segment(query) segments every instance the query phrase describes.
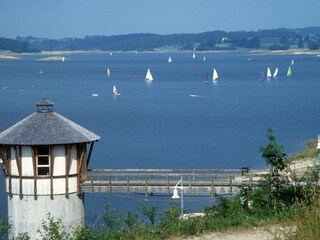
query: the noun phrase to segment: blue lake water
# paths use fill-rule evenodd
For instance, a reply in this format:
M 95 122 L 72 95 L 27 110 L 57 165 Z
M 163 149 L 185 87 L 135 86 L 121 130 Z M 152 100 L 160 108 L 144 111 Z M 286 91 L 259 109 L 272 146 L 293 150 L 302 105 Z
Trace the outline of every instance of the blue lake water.
M 0 131 L 4 130 L 18 121 L 33 113 L 36 109 L 34 104 L 45 96 L 55 103 L 54 107 L 55 111 L 101 136 L 101 140 L 96 143 L 90 164 L 90 168 L 239 168 L 246 166 L 253 168 L 264 168 L 264 163 L 260 157 L 259 146 L 266 144 L 267 127 L 272 127 L 279 141 L 285 145 L 286 152 L 290 154 L 303 149 L 307 140 L 316 138 L 319 131 L 320 105 L 318 98 L 320 90 L 320 57 L 313 55 L 256 55 L 252 53 L 207 53 L 205 63 L 200 53 L 194 60 L 190 53 L 171 54 L 167 53 L 151 54 L 112 54 L 68 54 L 65 62 L 36 61 L 44 55 L 24 55 L 22 60 L 0 60 Z M 88 214 L 102 210 L 105 199 L 117 208 L 134 208 L 144 196 L 86 194 L 86 210 Z M 273 70 L 279 68 L 279 78 L 260 81 L 260 71 L 266 72 L 267 66 Z M 1 173 L 0 182 L 0 212 L 6 212 L 6 199 L 3 188 L 3 177 Z M 215 85 L 210 79 L 208 83 L 203 82 L 206 74 L 212 74 L 213 66 L 218 70 L 219 80 Z M 152 197 L 148 199 L 164 207 L 168 205 L 169 197 Z M 192 206 L 191 202 L 210 203 L 210 199 L 190 199 L 189 205 L 186 197 L 185 209 Z M 154 79 L 150 84 L 144 81 L 147 68 L 151 69 Z M 293 58 L 293 78 L 286 78 L 286 71 Z M 114 97 L 112 93 L 113 84 L 117 86 L 120 96 Z M 106 73 L 108 67 L 111 71 L 111 77 L 107 78 Z M 171 64 L 167 62 L 169 55 L 174 60 Z M 98 93 L 99 97 L 93 97 L 91 93 Z M 40 67 L 44 73 L 40 74 Z

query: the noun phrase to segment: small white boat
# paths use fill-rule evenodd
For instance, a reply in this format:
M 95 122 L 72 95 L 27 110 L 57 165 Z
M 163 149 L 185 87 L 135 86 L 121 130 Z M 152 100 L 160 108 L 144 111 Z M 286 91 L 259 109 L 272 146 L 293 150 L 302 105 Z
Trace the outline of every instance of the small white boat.
M 64 62 L 65 61 L 65 57 L 62 57 L 61 61 Z
M 108 77 L 112 76 L 111 75 L 110 69 L 108 67 L 106 72 Z
M 193 53 L 192 57 L 194 60 L 195 56 L 195 53 Z
M 97 93 L 92 93 L 92 96 L 95 97 L 99 96 L 99 94 Z
M 267 73 L 267 78 L 271 78 L 272 76 L 270 68 L 268 66 Z
M 172 58 L 170 57 L 169 56 L 168 63 L 171 63 L 172 62 Z
M 278 74 L 278 68 L 276 68 L 274 74 L 273 73 L 273 78 L 276 78 Z
M 153 79 L 153 77 L 151 73 L 150 68 L 148 68 L 145 79 L 147 81 L 152 81 Z
M 204 55 L 203 57 L 203 61 L 206 61 L 206 57 Z
M 44 72 L 43 71 L 41 67 L 39 72 L 40 74 Z
M 213 81 L 217 81 L 218 79 L 218 74 L 215 68 L 213 70 L 213 78 L 212 76 Z
M 116 96 L 120 95 L 117 90 L 116 86 L 114 84 L 113 88 L 113 92 L 114 96 Z

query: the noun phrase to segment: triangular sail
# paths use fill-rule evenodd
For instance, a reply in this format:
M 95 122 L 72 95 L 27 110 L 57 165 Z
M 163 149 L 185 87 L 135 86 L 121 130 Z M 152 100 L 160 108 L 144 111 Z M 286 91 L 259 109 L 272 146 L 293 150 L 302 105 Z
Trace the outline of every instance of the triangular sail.
M 145 80 L 152 81 L 153 79 L 150 69 L 148 67 L 147 73 L 145 79 Z
M 195 53 L 193 53 L 192 57 L 194 60 L 195 56 Z
M 111 73 L 109 68 L 107 68 L 107 76 L 110 77 Z
M 290 65 L 287 72 L 287 77 L 291 77 L 292 76 L 292 72 L 291 67 Z
M 292 58 L 291 65 L 294 65 L 294 60 Z
M 272 76 L 270 68 L 268 66 L 267 73 L 267 78 L 271 78 Z
M 168 63 L 171 63 L 172 62 L 172 58 L 170 57 L 169 56 Z
M 218 74 L 215 68 L 213 70 L 213 79 L 212 77 L 213 81 L 216 81 L 218 78 Z
M 278 73 L 278 68 L 276 68 L 274 73 L 273 76 L 275 79 L 277 77 Z
M 113 89 L 113 93 L 115 96 L 120 95 L 117 90 L 116 86 L 114 84 Z

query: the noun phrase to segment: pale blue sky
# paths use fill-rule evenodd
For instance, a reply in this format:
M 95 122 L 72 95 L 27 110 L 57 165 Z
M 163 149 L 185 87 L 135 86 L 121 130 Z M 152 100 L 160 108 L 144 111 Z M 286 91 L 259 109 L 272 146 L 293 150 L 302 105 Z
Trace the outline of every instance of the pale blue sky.
M 0 37 L 14 38 L 18 36 L 29 36 L 54 38 L 73 37 L 83 37 L 87 35 L 112 35 L 132 33 L 157 33 L 161 34 L 184 33 L 195 33 L 218 30 L 232 31 L 245 30 L 269 29 L 283 27 L 292 28 L 310 26 L 320 26 L 319 14 L 320 0 L 0 0 Z

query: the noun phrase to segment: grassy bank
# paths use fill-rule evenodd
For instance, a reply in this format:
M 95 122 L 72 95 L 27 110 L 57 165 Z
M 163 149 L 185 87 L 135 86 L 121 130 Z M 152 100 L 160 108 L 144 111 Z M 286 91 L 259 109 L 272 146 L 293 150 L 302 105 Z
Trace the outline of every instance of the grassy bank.
M 292 155 L 287 159 L 287 163 L 292 163 L 298 161 L 303 161 L 307 159 L 312 159 L 317 158 L 318 154 L 317 144 L 317 140 L 308 140 L 306 144 L 306 149 L 302 151 L 300 151 Z

